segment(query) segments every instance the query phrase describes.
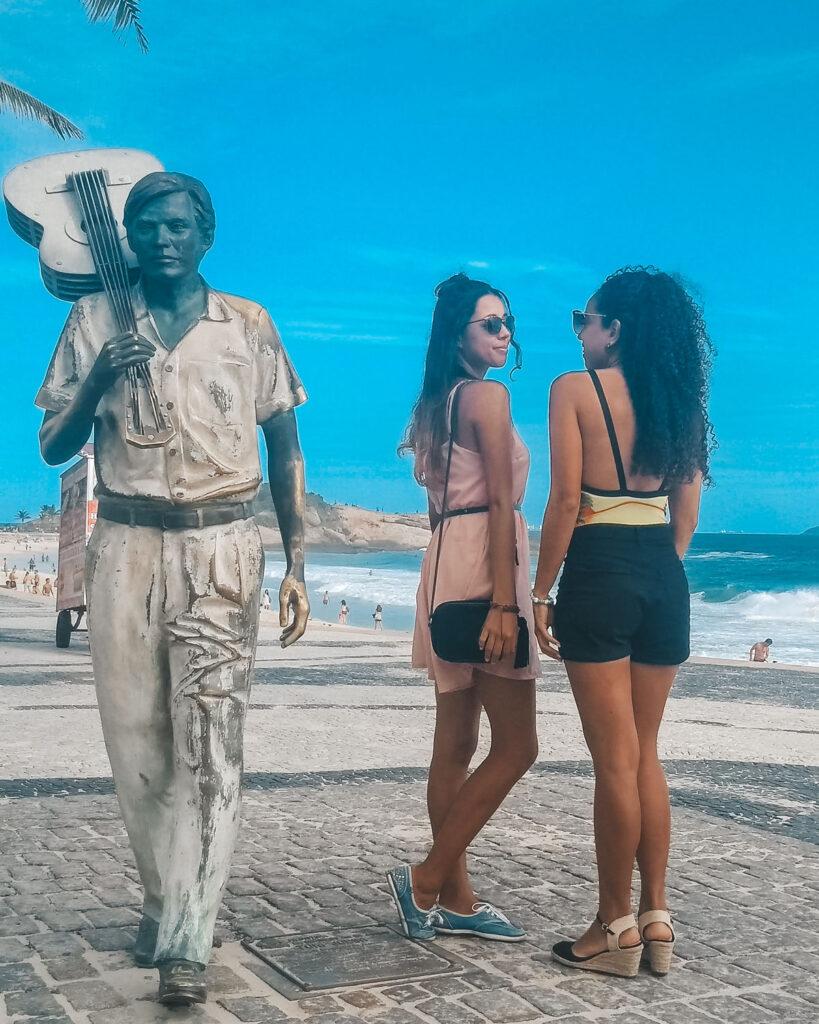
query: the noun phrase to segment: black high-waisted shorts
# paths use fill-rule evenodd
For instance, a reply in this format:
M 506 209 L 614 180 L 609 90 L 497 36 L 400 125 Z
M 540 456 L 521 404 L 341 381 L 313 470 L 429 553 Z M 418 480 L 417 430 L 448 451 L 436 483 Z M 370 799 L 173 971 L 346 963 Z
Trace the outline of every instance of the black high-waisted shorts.
M 600 524 L 576 528 L 572 537 L 558 590 L 554 621 L 554 631 L 564 660 L 582 662 L 606 662 L 629 657 L 636 662 L 653 665 L 679 665 L 689 657 L 690 605 L 688 585 L 683 565 L 676 552 L 670 526 L 647 526 L 637 527 Z

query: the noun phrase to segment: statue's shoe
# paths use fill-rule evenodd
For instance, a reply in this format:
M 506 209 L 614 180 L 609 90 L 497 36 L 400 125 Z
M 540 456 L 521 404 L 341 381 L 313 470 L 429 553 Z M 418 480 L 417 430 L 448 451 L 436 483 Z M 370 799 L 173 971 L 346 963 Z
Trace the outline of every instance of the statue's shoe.
M 152 967 L 156 965 L 156 950 L 159 928 L 159 922 L 142 913 L 137 935 L 133 949 L 134 961 L 141 967 Z M 222 946 L 222 939 L 215 936 L 212 941 L 213 948 L 218 948 Z
M 159 922 L 144 914 L 141 918 L 135 943 L 133 949 L 134 961 L 141 967 L 152 967 L 154 964 L 159 926 Z
M 205 966 L 187 960 L 165 960 L 159 964 L 159 982 L 158 1001 L 164 1005 L 177 1006 L 189 1006 L 195 1003 L 204 1003 L 207 998 L 207 986 L 205 980 Z

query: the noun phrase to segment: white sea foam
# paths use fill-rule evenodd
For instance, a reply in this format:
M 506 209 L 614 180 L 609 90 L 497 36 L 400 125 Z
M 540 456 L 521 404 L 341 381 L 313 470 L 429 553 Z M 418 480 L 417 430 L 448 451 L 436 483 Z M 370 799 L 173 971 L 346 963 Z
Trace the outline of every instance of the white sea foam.
M 706 601 L 702 593 L 692 593 L 692 654 L 714 657 L 745 658 L 752 643 L 768 636 L 775 638 L 773 653 L 778 661 L 819 666 L 819 587 L 803 587 L 785 591 L 746 591 L 726 601 Z M 382 604 L 387 628 L 411 629 L 414 620 L 415 598 L 419 576 L 419 565 L 411 563 L 413 568 L 368 566 L 358 555 L 343 564 L 323 564 L 319 554 L 308 560 L 306 574 L 308 589 L 314 616 L 334 621 L 342 598 L 350 605 L 350 624 L 371 626 L 371 616 L 376 604 Z M 267 559 L 265 584 L 273 596 L 284 571 L 283 561 Z M 325 591 L 329 593 L 330 603 L 325 607 L 321 601 Z
M 819 623 L 819 588 L 800 588 L 782 592 L 765 591 L 746 594 L 721 603 L 734 614 L 751 621 L 780 621 L 792 623 Z M 703 602 L 710 608 L 714 608 L 715 604 Z
M 819 665 L 819 588 L 807 587 L 780 592 L 764 591 L 746 593 L 723 602 L 706 602 L 701 593 L 692 594 L 692 653 L 715 657 L 746 657 L 751 644 L 768 636 L 774 639 L 773 654 L 778 661 L 812 665 Z
M 716 551 L 691 554 L 686 554 L 686 561 L 701 560 L 724 560 L 728 559 L 747 560 L 764 560 L 772 557 L 770 554 L 740 551 L 736 552 L 725 552 Z

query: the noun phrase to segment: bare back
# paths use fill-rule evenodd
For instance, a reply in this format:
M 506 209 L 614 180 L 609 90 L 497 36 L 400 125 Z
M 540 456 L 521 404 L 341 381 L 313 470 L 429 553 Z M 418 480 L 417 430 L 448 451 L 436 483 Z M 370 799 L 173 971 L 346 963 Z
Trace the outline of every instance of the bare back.
M 576 400 L 576 412 L 582 441 L 582 483 L 598 490 L 616 490 L 619 484 L 612 448 L 600 402 L 589 374 L 579 373 L 577 378 L 582 378 L 575 390 Z M 661 477 L 631 473 L 631 464 L 636 432 L 636 419 L 625 379 L 618 369 L 604 369 L 597 372 L 610 408 L 614 427 L 621 452 L 628 488 L 637 491 L 656 491 L 663 486 Z

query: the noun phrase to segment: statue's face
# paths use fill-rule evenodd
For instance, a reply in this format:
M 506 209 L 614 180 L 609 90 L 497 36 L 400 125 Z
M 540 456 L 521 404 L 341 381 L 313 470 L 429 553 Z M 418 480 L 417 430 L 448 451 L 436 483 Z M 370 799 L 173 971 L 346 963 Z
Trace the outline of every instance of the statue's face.
M 141 271 L 146 277 L 162 280 L 183 278 L 198 271 L 199 264 L 210 245 L 211 240 L 205 237 L 196 219 L 191 198 L 186 192 L 177 192 L 156 199 L 146 204 L 130 225 L 128 232 L 128 241 L 137 258 Z

